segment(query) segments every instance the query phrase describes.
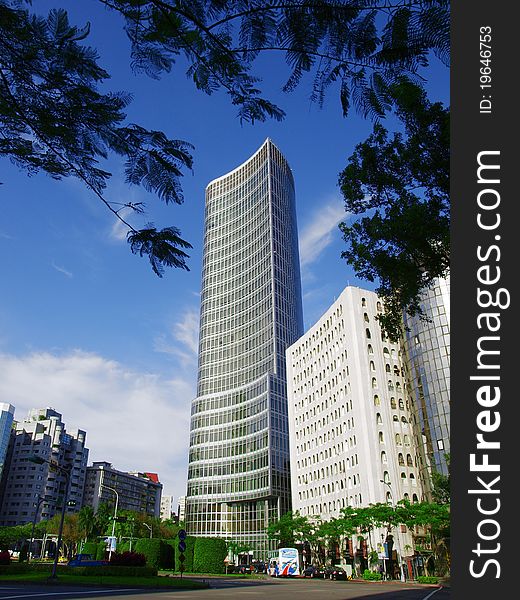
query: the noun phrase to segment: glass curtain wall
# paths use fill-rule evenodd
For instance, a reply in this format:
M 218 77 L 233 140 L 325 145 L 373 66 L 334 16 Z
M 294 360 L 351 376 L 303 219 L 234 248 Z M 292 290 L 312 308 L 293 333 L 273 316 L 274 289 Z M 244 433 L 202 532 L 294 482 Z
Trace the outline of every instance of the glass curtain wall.
M 290 509 L 290 481 L 285 358 L 285 349 L 301 336 L 303 330 L 294 184 L 288 162 L 269 139 L 247 162 L 207 185 L 200 323 L 198 389 L 192 408 L 186 518 L 188 535 L 221 537 L 253 550 L 255 558 L 264 558 L 271 545 L 266 536 L 267 525 Z

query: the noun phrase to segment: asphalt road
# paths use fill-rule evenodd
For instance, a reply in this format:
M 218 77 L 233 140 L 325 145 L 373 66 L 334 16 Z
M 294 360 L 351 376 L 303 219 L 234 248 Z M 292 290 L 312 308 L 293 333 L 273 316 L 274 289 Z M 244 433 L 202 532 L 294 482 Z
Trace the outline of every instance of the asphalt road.
M 51 600 L 109 598 L 115 600 L 129 600 L 132 596 L 137 600 L 227 600 L 352 600 L 366 598 L 372 600 L 450 600 L 450 588 L 440 588 L 395 582 L 371 583 L 318 580 L 246 580 L 206 579 L 210 584 L 210 590 L 158 590 L 129 588 L 119 589 L 98 587 L 72 586 L 29 585 L 0 582 L 0 600 Z

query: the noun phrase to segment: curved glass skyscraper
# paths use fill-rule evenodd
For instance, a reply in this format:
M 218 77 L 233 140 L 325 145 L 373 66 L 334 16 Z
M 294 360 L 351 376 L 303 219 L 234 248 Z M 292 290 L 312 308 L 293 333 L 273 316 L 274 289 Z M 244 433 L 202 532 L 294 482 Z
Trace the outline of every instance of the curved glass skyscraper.
M 450 276 L 444 279 L 438 279 L 423 293 L 421 305 L 425 317 L 404 315 L 406 329 L 404 346 L 407 357 L 410 382 L 409 389 L 414 401 L 419 429 L 417 433 L 418 447 L 422 450 L 420 475 L 427 495 L 431 499 L 432 484 L 431 477 L 432 470 L 447 476 L 449 472 L 446 457 L 450 452 Z
M 248 547 L 259 558 L 264 557 L 269 547 L 266 531 L 268 523 L 277 519 L 290 508 L 290 477 L 286 385 L 285 349 L 301 336 L 303 329 L 294 183 L 288 163 L 269 138 L 252 157 L 233 171 L 209 183 L 206 189 L 205 233 L 201 301 L 198 384 L 197 396 L 192 405 L 190 448 L 186 513 L 186 527 L 189 535 L 221 537 Z

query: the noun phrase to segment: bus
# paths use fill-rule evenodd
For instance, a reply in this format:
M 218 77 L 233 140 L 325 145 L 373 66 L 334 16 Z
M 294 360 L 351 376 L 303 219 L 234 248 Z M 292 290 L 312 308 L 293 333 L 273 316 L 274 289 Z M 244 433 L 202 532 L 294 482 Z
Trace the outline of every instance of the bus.
M 298 550 L 295 548 L 281 548 L 277 550 L 269 553 L 269 566 L 268 571 L 271 576 L 278 577 L 296 576 L 300 575 L 299 560 Z

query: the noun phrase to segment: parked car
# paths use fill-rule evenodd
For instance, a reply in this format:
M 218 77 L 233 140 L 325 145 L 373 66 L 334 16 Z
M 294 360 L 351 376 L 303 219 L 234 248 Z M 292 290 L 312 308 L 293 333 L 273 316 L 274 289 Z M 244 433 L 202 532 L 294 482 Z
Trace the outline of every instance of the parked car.
M 343 568 L 339 567 L 332 567 L 326 570 L 326 572 L 325 577 L 330 579 L 333 580 L 346 580 L 347 578 L 347 574 L 345 570 Z
M 76 555 L 68 562 L 68 566 L 72 567 L 87 566 L 104 566 L 109 564 L 109 562 L 105 560 L 96 560 L 92 554 L 87 554 L 81 553 Z
M 319 571 L 317 567 L 313 565 L 308 565 L 303 571 L 302 573 L 303 577 L 308 577 L 313 578 L 318 576 Z

